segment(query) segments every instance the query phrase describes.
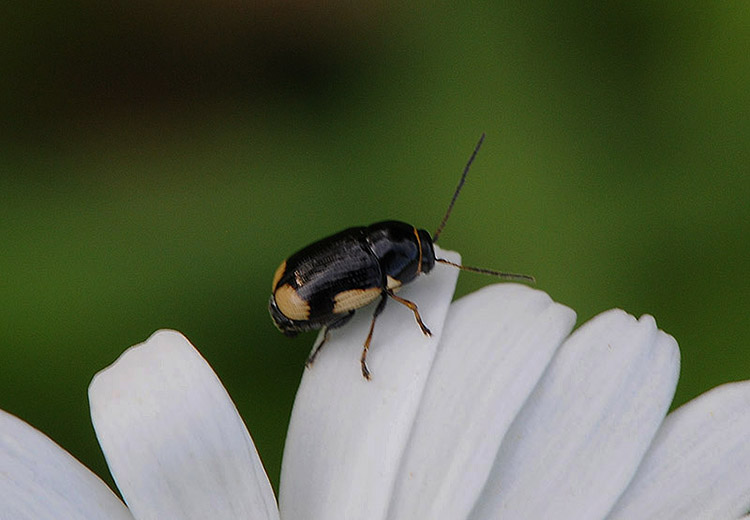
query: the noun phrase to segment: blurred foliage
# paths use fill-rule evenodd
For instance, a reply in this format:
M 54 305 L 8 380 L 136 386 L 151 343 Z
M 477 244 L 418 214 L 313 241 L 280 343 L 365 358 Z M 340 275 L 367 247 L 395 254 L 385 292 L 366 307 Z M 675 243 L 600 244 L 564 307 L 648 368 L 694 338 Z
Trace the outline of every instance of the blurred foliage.
M 650 315 L 681 344 L 683 364 L 676 405 L 722 382 L 750 378 L 750 282 L 750 175 L 750 11 L 744 3 L 653 2 L 477 2 L 424 8 L 311 2 L 153 4 L 139 1 L 112 5 L 74 2 L 8 5 L 0 23 L 0 254 L 0 406 L 42 430 L 102 476 L 110 479 L 89 421 L 86 388 L 93 374 L 160 327 L 184 332 L 216 369 L 247 423 L 276 486 L 286 425 L 313 333 L 291 342 L 272 327 L 266 309 L 271 277 L 280 260 L 307 243 L 345 227 L 392 217 L 433 230 L 441 217 L 463 166 L 482 130 L 489 135 L 440 244 L 463 253 L 466 263 L 536 275 L 539 287 L 578 312 L 579 323 L 612 306 Z M 466 273 L 459 282 L 459 296 L 493 281 Z

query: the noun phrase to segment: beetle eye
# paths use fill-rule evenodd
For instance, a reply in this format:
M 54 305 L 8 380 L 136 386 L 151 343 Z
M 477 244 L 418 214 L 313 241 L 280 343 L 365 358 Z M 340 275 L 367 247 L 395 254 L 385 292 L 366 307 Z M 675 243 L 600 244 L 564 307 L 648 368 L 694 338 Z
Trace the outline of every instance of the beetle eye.
M 435 256 L 433 242 L 428 232 L 424 230 L 419 230 L 420 245 L 421 251 L 421 260 L 422 260 L 420 268 L 422 273 L 427 273 L 431 271 L 435 263 Z

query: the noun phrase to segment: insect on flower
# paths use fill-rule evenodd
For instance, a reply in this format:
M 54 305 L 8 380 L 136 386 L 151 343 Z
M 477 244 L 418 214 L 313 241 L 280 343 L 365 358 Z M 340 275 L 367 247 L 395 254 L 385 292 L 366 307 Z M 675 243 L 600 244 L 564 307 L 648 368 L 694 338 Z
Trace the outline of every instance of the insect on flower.
M 485 136 L 482 134 L 465 168 L 442 221 L 432 237 L 427 231 L 399 221 L 383 221 L 364 227 L 353 227 L 308 245 L 282 262 L 275 272 L 269 304 L 269 312 L 276 327 L 286 336 L 293 337 L 301 332 L 324 329 L 322 340 L 313 348 L 306 365 L 311 366 L 330 334 L 330 330 L 343 326 L 350 320 L 356 311 L 379 298 L 363 348 L 361 359 L 361 373 L 369 381 L 370 375 L 366 360 L 377 318 L 390 298 L 411 310 L 424 335 L 431 335 L 429 328 L 423 322 L 416 304 L 395 294 L 402 286 L 431 271 L 437 261 L 463 270 L 485 274 L 509 280 L 533 282 L 533 277 L 461 265 L 436 257 L 434 247 L 445 225 Z

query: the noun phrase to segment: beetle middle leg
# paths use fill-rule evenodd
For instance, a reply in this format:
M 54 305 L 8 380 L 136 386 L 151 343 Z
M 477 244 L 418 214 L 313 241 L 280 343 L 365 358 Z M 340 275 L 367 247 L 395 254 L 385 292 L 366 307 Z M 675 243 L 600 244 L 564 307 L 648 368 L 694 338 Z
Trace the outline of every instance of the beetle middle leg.
M 423 323 L 416 304 L 410 301 L 395 295 L 392 289 L 386 289 L 383 293 L 381 300 L 375 310 L 367 338 L 364 345 L 361 360 L 361 366 L 362 374 L 367 380 L 371 379 L 369 370 L 366 363 L 366 359 L 373 334 L 376 320 L 378 316 L 383 310 L 388 297 L 392 298 L 398 302 L 408 307 L 414 314 L 415 318 L 423 333 L 427 336 L 431 336 L 431 332 Z
M 323 337 L 319 344 L 314 347 L 306 362 L 306 366 L 309 367 L 314 363 L 315 359 L 323 346 L 326 343 L 330 336 L 330 330 L 340 327 L 347 323 L 351 319 L 355 312 L 353 309 L 352 311 L 339 317 L 335 320 L 327 325 L 323 329 Z
M 366 361 L 367 354 L 369 349 L 374 330 L 375 323 L 377 318 L 384 308 L 387 300 L 388 292 L 386 291 L 382 293 L 382 297 L 375 310 L 367 337 L 363 347 L 361 358 L 361 369 L 363 377 L 368 380 L 371 380 L 370 372 L 367 366 Z
M 422 331 L 425 336 L 431 336 L 431 332 L 425 325 L 422 320 L 418 310 L 417 305 L 413 302 L 405 299 L 398 296 L 390 289 L 386 290 L 386 295 L 409 308 L 414 314 L 416 320 Z

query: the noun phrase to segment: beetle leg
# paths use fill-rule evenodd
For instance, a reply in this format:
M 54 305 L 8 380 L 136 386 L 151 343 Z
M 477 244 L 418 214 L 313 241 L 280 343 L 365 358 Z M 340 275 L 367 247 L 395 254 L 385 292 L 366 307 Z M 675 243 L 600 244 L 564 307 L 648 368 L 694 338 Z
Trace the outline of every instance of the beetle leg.
M 367 337 L 363 347 L 361 358 L 361 369 L 363 377 L 368 380 L 371 379 L 369 370 L 366 363 L 366 359 L 373 334 L 376 320 L 378 316 L 384 309 L 388 296 L 387 292 L 383 292 L 382 297 L 375 310 Z
M 319 352 L 330 336 L 329 327 L 324 327 L 323 337 L 319 344 L 315 345 L 313 349 L 305 363 L 308 368 L 312 366 Z
M 422 320 L 420 315 L 416 304 L 411 301 L 407 300 L 396 295 L 392 290 L 388 289 L 386 292 L 390 297 L 409 308 L 414 314 L 416 320 L 422 331 L 425 336 L 431 336 L 431 332 L 425 325 Z
M 342 326 L 350 320 L 354 314 L 354 309 L 348 313 L 340 317 L 331 323 L 323 327 L 323 339 L 313 349 L 306 362 L 306 367 L 311 367 L 321 348 L 328 340 L 330 336 L 330 330 L 337 328 Z

